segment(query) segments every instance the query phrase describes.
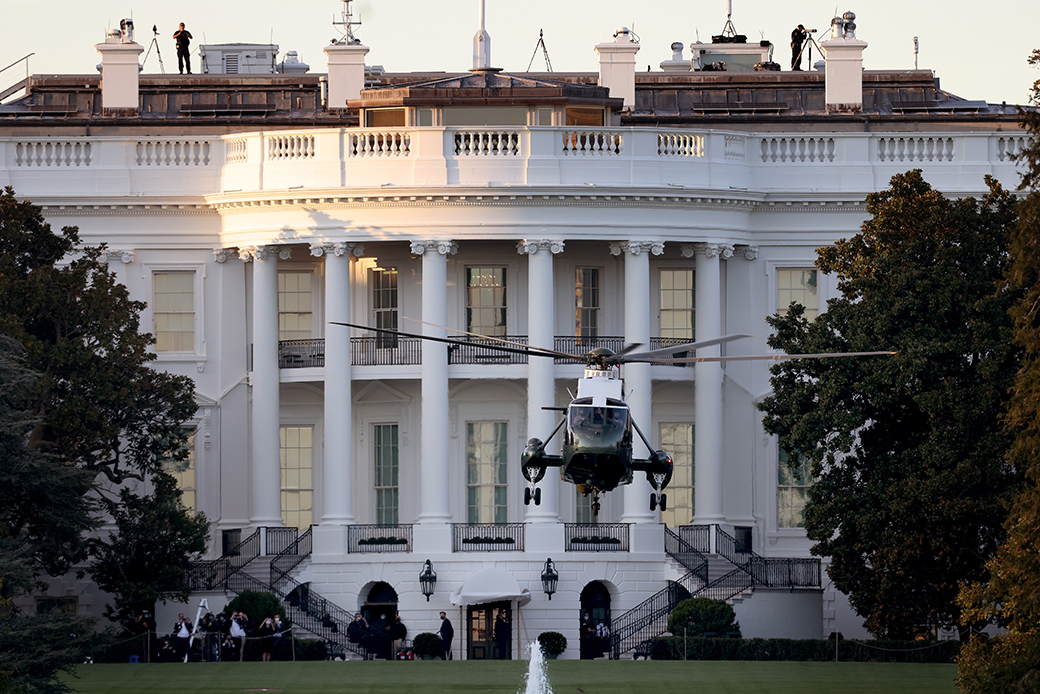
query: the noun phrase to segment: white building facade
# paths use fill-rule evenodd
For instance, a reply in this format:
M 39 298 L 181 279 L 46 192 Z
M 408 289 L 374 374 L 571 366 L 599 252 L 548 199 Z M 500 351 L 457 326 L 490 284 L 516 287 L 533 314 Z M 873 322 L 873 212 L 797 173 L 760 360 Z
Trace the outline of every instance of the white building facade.
M 1024 144 L 1012 110 L 962 100 L 940 91 L 930 73 L 746 73 L 634 74 L 633 44 L 623 34 L 599 48 L 606 75 L 512 76 L 486 69 L 456 76 L 392 75 L 362 92 L 364 46 L 330 46 L 330 64 L 348 65 L 323 104 L 323 76 L 237 76 L 233 93 L 222 76 L 140 77 L 138 108 L 105 109 L 97 77 L 34 78 L 26 99 L 0 109 L 0 182 L 41 206 L 52 225 L 77 225 L 86 244 L 107 243 L 112 271 L 147 308 L 142 323 L 157 336 L 157 367 L 193 378 L 198 402 L 191 467 L 180 475 L 186 503 L 214 521 L 211 552 L 192 580 L 212 607 L 244 587 L 274 591 L 285 600 L 295 621 L 344 651 L 358 650 L 342 636 L 353 612 L 400 614 L 412 634 L 438 630 L 441 609 L 456 623 L 455 658 L 491 657 L 490 610 L 506 609 L 512 618 L 512 658 L 543 630 L 561 631 L 571 642 L 565 657 L 579 657 L 579 616 L 585 609 L 614 627 L 613 655 L 625 657 L 662 630 L 668 604 L 711 583 L 709 595 L 733 600 L 745 636 L 821 638 L 836 629 L 854 635 L 857 622 L 811 555 L 801 523 L 808 477 L 782 461 L 776 438 L 764 432 L 756 405 L 770 392 L 767 363 L 623 366 L 625 396 L 638 426 L 676 461 L 666 512 L 649 510 L 649 486 L 643 479 L 606 495 L 598 517 L 573 487 L 547 474 L 538 505 L 525 506 L 519 457 L 529 437 L 547 438 L 571 396 L 582 365 L 496 353 L 472 344 L 455 346 L 343 327 L 343 322 L 442 336 L 458 330 L 571 352 L 636 343 L 657 347 L 738 332 L 755 336 L 724 347 L 727 355 L 768 354 L 766 317 L 796 301 L 820 312 L 836 293 L 833 279 L 814 270 L 815 249 L 854 234 L 866 217 L 865 196 L 912 167 L 947 196 L 980 195 L 988 173 L 1012 187 L 1018 176 L 1009 157 Z M 53 595 L 73 595 L 80 611 L 100 613 L 104 600 L 71 579 L 52 583 Z M 862 78 L 862 103 L 843 101 L 827 108 L 825 80 Z M 431 596 L 424 596 L 419 576 L 428 559 L 437 576 Z M 542 578 L 549 558 L 559 577 L 550 601 Z

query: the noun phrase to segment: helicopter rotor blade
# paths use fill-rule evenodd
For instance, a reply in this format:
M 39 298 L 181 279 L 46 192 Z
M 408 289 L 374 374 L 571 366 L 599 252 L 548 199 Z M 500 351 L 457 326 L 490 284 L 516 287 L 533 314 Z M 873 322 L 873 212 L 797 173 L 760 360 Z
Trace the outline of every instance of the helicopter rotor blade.
M 397 336 L 409 337 L 445 343 L 451 345 L 472 347 L 474 343 L 464 341 L 419 334 L 410 333 L 401 331 L 343 322 L 329 321 L 330 324 L 340 325 L 365 330 Z M 477 345 L 481 348 L 530 356 L 553 357 L 554 355 L 530 350 L 496 345 Z
M 404 319 L 424 325 L 434 327 L 484 340 L 502 343 L 520 348 L 544 353 L 559 358 L 569 358 L 577 360 L 583 360 L 582 356 L 569 353 L 556 351 L 551 349 L 533 346 L 496 337 L 483 335 L 462 330 L 439 325 L 413 318 L 405 317 Z M 481 347 L 494 348 L 493 346 L 484 345 L 480 345 Z
M 809 359 L 837 358 L 850 357 L 881 356 L 896 355 L 895 351 L 867 351 L 863 352 L 846 352 L 788 355 L 790 354 L 736 356 L 700 357 L 651 360 L 656 364 L 679 364 L 709 362 L 745 361 L 775 361 Z
M 694 351 L 699 348 L 712 346 L 729 342 L 734 340 L 752 337 L 752 335 L 737 334 L 688 343 L 627 355 L 623 361 L 636 362 L 655 362 L 661 359 L 667 359 L 678 353 Z

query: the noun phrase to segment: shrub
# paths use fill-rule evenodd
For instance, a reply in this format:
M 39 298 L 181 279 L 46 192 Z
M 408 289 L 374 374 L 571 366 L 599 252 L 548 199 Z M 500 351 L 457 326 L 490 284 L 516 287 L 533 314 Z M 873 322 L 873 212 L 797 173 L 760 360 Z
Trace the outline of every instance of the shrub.
M 657 660 L 674 660 L 799 661 L 832 662 L 836 659 L 834 639 L 742 639 L 659 637 L 651 642 L 648 648 L 651 658 Z M 961 649 L 961 641 L 928 642 L 912 641 L 858 641 L 842 639 L 839 643 L 838 658 L 844 662 L 952 663 Z M 970 694 L 983 690 L 970 690 Z
M 277 614 L 285 621 L 285 612 L 284 608 L 276 596 L 270 593 L 248 590 L 244 590 L 239 594 L 225 607 L 223 614 L 228 618 L 235 612 L 245 612 L 249 619 L 248 627 L 250 630 L 258 628 L 264 620 Z
M 424 632 L 419 634 L 414 638 L 413 643 L 412 650 L 415 655 L 422 656 L 426 655 L 433 656 L 439 655 L 442 641 L 440 636 L 436 634 L 428 632 Z
M 542 650 L 545 655 L 558 655 L 563 653 L 567 647 L 567 638 L 558 632 L 548 631 L 538 635 L 537 640 L 540 645 Z
M 740 630 L 733 608 L 727 602 L 706 598 L 692 598 L 680 602 L 669 617 L 668 629 L 673 635 L 680 636 L 695 637 L 709 634 L 723 636 L 735 634 L 740 636 Z

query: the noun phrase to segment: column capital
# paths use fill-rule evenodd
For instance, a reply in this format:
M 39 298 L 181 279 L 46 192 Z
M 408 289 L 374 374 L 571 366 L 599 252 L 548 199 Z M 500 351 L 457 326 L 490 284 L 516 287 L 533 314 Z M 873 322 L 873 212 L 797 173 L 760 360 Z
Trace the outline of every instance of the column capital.
M 133 263 L 135 255 L 134 250 L 130 249 L 107 249 L 105 257 L 106 262 L 111 263 L 117 261 L 121 261 L 125 264 Z
M 291 250 L 288 246 L 274 245 L 259 245 L 257 246 L 245 246 L 238 249 L 240 259 L 244 262 L 248 262 L 256 260 L 265 260 L 277 258 L 284 260 L 288 260 L 291 256 Z
M 544 250 L 554 255 L 564 252 L 565 242 L 561 240 L 550 240 L 546 239 L 534 240 L 525 239 L 517 242 L 517 252 L 521 255 L 536 255 L 540 250 Z
M 701 254 L 708 258 L 714 258 L 724 254 L 723 248 L 725 244 L 711 243 L 696 243 L 692 244 L 683 244 L 681 247 L 681 253 L 683 258 L 690 258 L 696 255 Z M 729 253 L 732 254 L 732 249 Z
M 719 250 L 722 260 L 728 260 L 733 257 L 734 250 L 734 246 L 729 244 L 719 244 Z
M 743 255 L 746 260 L 751 261 L 757 259 L 759 251 L 759 247 L 754 245 L 741 245 L 739 244 L 734 247 L 736 252 Z
M 328 242 L 330 243 L 314 244 L 310 244 L 310 254 L 315 257 L 319 257 L 326 255 L 341 257 L 345 255 L 352 255 L 356 257 L 362 257 L 364 254 L 364 244 L 348 242 Z
M 411 242 L 411 253 L 417 256 L 421 256 L 428 251 L 435 251 L 442 255 L 453 255 L 457 253 L 458 245 L 456 241 L 452 240 L 422 240 Z
M 213 250 L 213 254 L 215 262 L 222 264 L 228 260 L 235 257 L 239 257 L 240 253 L 239 249 L 236 247 L 231 247 L 227 248 L 218 248 Z
M 634 256 L 638 256 L 644 252 L 657 256 L 663 255 L 664 249 L 664 241 L 623 241 L 621 242 L 610 242 L 610 254 L 616 256 L 627 253 Z

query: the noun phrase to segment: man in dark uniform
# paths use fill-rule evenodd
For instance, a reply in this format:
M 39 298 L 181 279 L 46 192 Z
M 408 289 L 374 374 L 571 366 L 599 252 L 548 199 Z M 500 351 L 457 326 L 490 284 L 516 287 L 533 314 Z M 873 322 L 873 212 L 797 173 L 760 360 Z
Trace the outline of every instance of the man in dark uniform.
M 454 630 L 450 620 L 446 617 L 446 613 L 442 611 L 440 614 L 442 621 L 439 631 L 441 638 L 441 659 L 446 661 L 452 657 L 451 645 L 454 634 Z
M 176 42 L 179 73 L 183 74 L 186 68 L 188 74 L 192 74 L 190 63 L 190 42 L 193 37 L 186 29 L 183 22 L 179 24 L 179 29 L 173 36 Z
M 801 56 L 802 48 L 807 32 L 803 25 L 799 24 L 792 32 L 791 37 L 792 58 L 791 67 L 791 71 L 801 71 Z

